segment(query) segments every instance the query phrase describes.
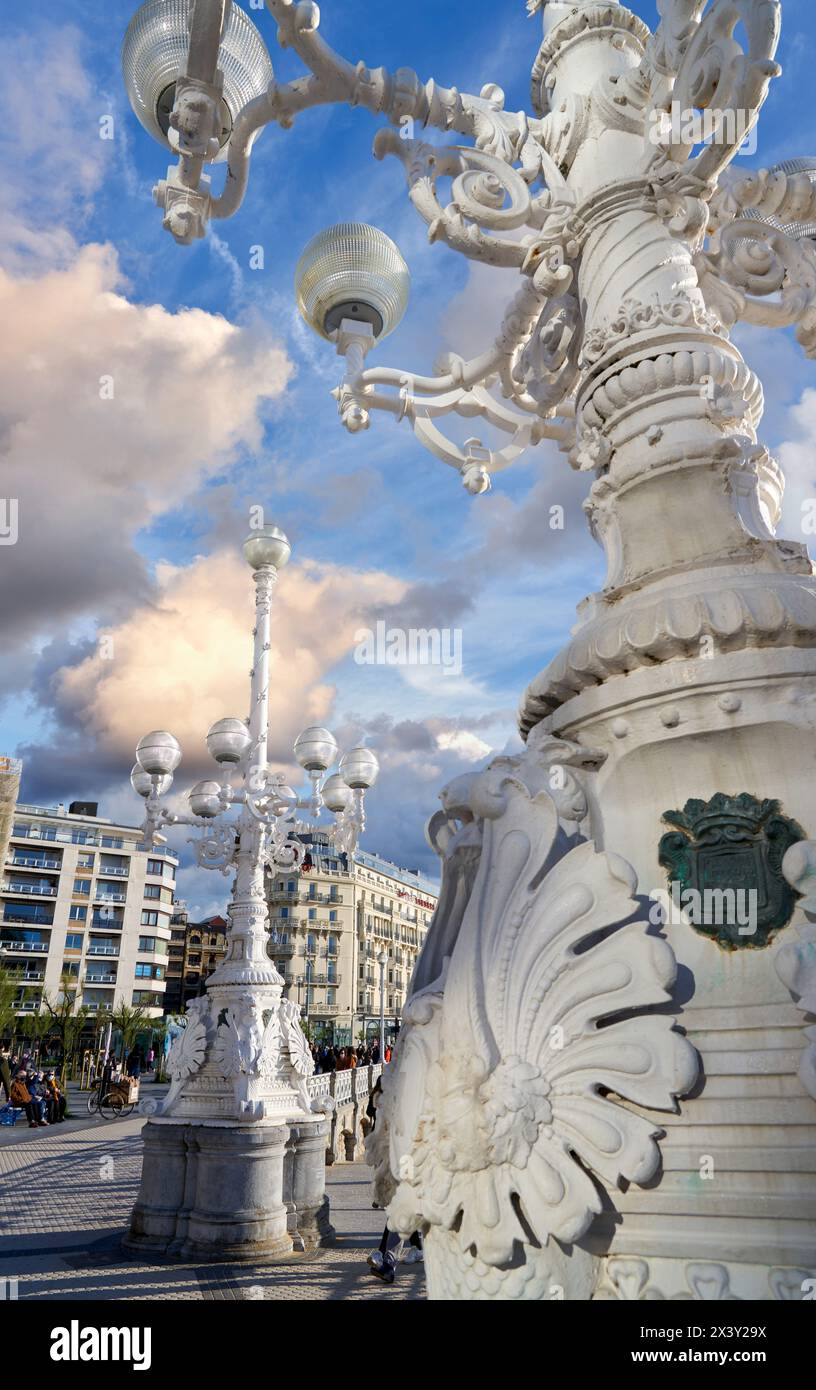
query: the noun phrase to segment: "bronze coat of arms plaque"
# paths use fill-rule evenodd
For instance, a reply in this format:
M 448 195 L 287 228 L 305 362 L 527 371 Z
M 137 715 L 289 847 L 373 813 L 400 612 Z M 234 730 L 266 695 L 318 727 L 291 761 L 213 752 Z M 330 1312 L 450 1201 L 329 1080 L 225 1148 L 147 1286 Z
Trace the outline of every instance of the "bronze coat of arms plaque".
M 658 853 L 659 863 L 668 871 L 671 896 L 695 930 L 717 942 L 723 949 L 763 948 L 790 921 L 798 895 L 782 876 L 781 866 L 785 853 L 793 844 L 807 837 L 799 824 L 784 815 L 778 800 L 758 800 L 746 792 L 733 797 L 719 792 L 707 802 L 691 798 L 681 811 L 665 811 L 662 820 L 674 828 L 661 837 Z

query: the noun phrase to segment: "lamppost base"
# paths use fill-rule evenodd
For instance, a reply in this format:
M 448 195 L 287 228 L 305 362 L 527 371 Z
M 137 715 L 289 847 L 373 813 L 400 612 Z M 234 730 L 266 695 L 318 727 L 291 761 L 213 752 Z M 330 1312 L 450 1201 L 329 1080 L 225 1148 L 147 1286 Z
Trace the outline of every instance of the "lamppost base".
M 143 1131 L 144 1155 L 140 1190 L 122 1246 L 128 1253 L 142 1258 L 249 1263 L 271 1263 L 311 1253 L 334 1240 L 325 1190 L 324 1158 L 328 1123 L 323 1119 L 301 1125 L 260 1123 L 251 1125 L 149 1121 Z

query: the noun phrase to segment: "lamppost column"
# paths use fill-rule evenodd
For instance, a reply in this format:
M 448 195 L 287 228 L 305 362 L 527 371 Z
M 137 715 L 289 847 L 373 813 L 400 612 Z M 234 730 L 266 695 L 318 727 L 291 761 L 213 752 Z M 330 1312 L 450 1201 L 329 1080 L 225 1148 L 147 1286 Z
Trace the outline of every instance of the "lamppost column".
M 380 1049 L 380 1057 L 381 1063 L 384 1059 L 385 1047 L 385 1039 L 384 1035 L 385 1023 L 385 969 L 387 962 L 387 957 L 384 951 L 381 951 L 378 958 L 380 974 L 380 1037 L 379 1041 Z

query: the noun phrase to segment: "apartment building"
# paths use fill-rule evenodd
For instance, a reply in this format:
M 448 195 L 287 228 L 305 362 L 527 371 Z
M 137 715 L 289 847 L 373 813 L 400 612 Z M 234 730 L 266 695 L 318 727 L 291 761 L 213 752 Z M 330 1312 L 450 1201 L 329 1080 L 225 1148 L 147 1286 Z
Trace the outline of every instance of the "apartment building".
M 299 871 L 270 874 L 267 882 L 270 914 L 270 954 L 287 982 L 286 993 L 300 1003 L 314 1037 L 342 1045 L 379 1034 L 381 997 L 386 1021 L 386 1036 L 394 1036 L 399 1026 L 411 976 L 436 905 L 439 887 L 432 880 L 368 852 L 357 851 L 351 860 L 335 851 L 325 837 L 316 832 L 304 840 L 308 853 Z M 379 955 L 385 955 L 381 996 Z
M 177 903 L 171 921 L 171 936 L 168 961 L 167 986 L 164 1003 L 166 1013 L 184 1013 L 189 1000 L 203 994 L 206 981 L 226 954 L 228 925 L 226 918 L 216 915 L 199 922 L 190 922 L 186 906 Z
M 5 964 L 20 973 L 19 1013 L 38 1012 L 44 991 L 55 997 L 65 972 L 78 983 L 77 1000 L 93 1013 L 109 1011 L 123 1003 L 144 1006 L 152 1018 L 162 1015 L 178 856 L 164 847 L 147 851 L 140 849 L 141 830 L 112 823 L 99 815 L 97 803 L 72 802 L 68 808 L 18 804 L 11 827 L 0 891 L 0 946 Z
M 0 863 L 5 864 L 7 849 L 18 797 L 22 763 L 16 759 L 0 755 Z

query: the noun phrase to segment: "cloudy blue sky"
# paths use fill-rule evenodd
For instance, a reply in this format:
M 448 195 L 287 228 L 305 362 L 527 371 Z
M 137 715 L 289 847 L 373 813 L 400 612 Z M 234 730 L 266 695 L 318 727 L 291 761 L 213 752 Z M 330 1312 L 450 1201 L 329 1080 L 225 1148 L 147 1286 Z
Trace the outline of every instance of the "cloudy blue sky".
M 4 7 L 0 292 L 3 298 L 0 391 L 1 494 L 19 501 L 19 541 L 0 549 L 0 751 L 24 757 L 23 798 L 46 804 L 77 798 L 99 799 L 103 813 L 135 823 L 141 811 L 127 784 L 135 742 L 150 727 L 171 727 L 185 747 L 179 788 L 208 772 L 203 736 L 215 717 L 246 713 L 251 585 L 238 553 L 252 506 L 284 525 L 296 549 L 277 592 L 271 753 L 286 769 L 294 735 L 304 722 L 327 722 L 344 742 L 365 738 L 381 753 L 384 774 L 371 799 L 367 848 L 433 871 L 422 829 L 444 782 L 497 749 L 518 747 L 514 713 L 524 686 L 567 638 L 577 603 L 603 581 L 602 558 L 587 533 L 581 507 L 586 483 L 549 444 L 538 447 L 481 498 L 467 497 L 454 472 L 424 453 L 407 428 L 378 416 L 369 432 L 352 438 L 341 429 L 329 391 L 338 382 L 339 362 L 296 318 L 292 282 L 299 251 L 316 231 L 337 220 L 376 222 L 398 242 L 412 269 L 412 304 L 381 358 L 403 369 L 429 372 L 441 350 L 478 351 L 492 341 L 503 305 L 517 289 L 512 272 L 487 272 L 434 245 L 406 197 L 401 166 L 370 156 L 377 123 L 367 113 L 333 108 L 307 113 L 287 132 L 268 128 L 256 147 L 249 192 L 242 211 L 193 248 L 181 249 L 163 231 L 150 191 L 170 160 L 133 119 L 122 90 L 118 53 L 134 0 L 66 0 L 61 6 Z M 526 107 L 541 18 L 528 20 L 522 0 L 416 0 L 409 6 L 325 0 L 321 31 L 343 54 L 477 91 L 489 80 L 502 84 L 512 109 Z M 796 536 L 801 498 L 815 487 L 811 440 L 816 421 L 812 369 L 789 334 L 739 333 L 745 355 L 763 372 L 768 399 L 764 435 L 790 473 L 787 533 Z M 782 77 L 765 106 L 756 165 L 816 151 L 813 108 L 808 99 L 816 57 L 813 0 L 783 0 Z M 462 676 L 354 664 L 355 632 L 378 621 L 462 630 Z M 195 912 L 223 909 L 223 880 L 185 868 L 180 888 Z M 298 69 L 276 46 L 271 17 L 254 11 L 283 78 Z M 562 533 L 546 526 L 554 502 L 566 509 Z M 631 7 L 653 25 L 656 4 L 638 0 Z M 100 140 L 100 119 L 112 115 L 114 139 Z M 251 247 L 264 247 L 264 269 L 251 269 Z M 114 379 L 113 400 L 99 398 L 102 377 Z

